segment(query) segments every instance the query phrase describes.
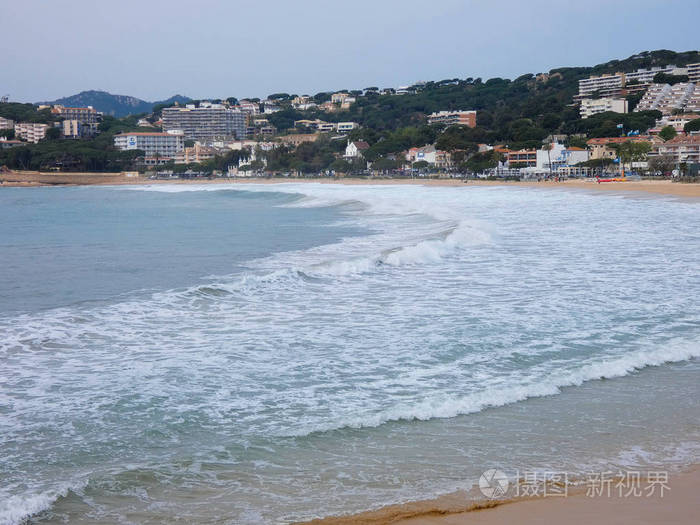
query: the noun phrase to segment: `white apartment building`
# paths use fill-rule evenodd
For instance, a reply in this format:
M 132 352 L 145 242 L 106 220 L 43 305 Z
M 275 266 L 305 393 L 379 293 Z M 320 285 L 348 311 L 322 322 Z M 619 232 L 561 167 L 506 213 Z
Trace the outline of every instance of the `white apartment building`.
M 117 149 L 124 150 L 140 150 L 144 151 L 146 157 L 175 158 L 177 153 L 184 149 L 184 137 L 182 133 L 142 132 L 126 132 L 114 136 L 114 144 Z
M 677 132 L 683 131 L 685 126 L 687 123 L 700 118 L 700 115 L 694 114 L 680 114 L 676 115 L 671 115 L 663 117 L 655 122 L 655 130 L 660 130 L 664 127 L 668 126 L 672 126 Z
M 340 122 L 338 123 L 337 124 L 337 131 L 340 133 L 348 133 L 353 130 L 359 127 L 358 123 L 352 122 Z
M 700 162 L 700 134 L 692 134 L 688 136 L 679 135 L 668 141 L 657 145 L 650 154 L 650 156 L 659 155 L 673 157 L 679 163 L 696 163 Z
M 476 110 L 465 110 L 463 111 L 442 111 L 433 113 L 428 116 L 428 123 L 431 124 L 442 123 L 448 126 L 455 125 L 463 125 L 472 128 L 476 126 Z
M 581 118 L 587 118 L 593 115 L 605 112 L 626 113 L 628 112 L 628 103 L 626 99 L 613 98 L 609 98 L 594 99 L 587 98 L 581 100 L 580 111 Z
M 162 109 L 163 130 L 168 131 L 182 131 L 186 139 L 201 140 L 211 139 L 217 137 L 234 137 L 240 139 L 245 138 L 246 127 L 245 114 L 239 109 L 231 109 L 219 104 L 214 104 L 202 101 L 197 108 L 194 104 L 189 104 L 184 107 L 171 107 Z
M 655 75 L 659 73 L 662 73 L 670 75 L 684 75 L 688 74 L 688 68 L 680 68 L 674 65 L 667 65 L 665 66 L 653 67 L 649 69 L 639 69 L 634 72 L 629 73 L 625 73 L 625 84 L 634 81 L 644 84 L 652 83 Z
M 649 87 L 637 106 L 634 111 L 656 110 L 661 111 L 663 115 L 669 115 L 678 110 L 693 111 L 696 104 L 700 104 L 700 90 L 698 90 L 699 84 L 689 82 L 687 83 L 679 83 L 672 86 L 668 84 L 653 84 Z
M 3 118 L 5 117 L 0 117 L 0 129 L 13 129 L 15 124 L 14 120 Z
M 32 143 L 37 143 L 45 137 L 46 133 L 50 126 L 46 124 L 30 123 L 16 123 L 14 127 L 16 137 Z
M 695 64 L 689 64 L 687 67 L 687 74 L 690 82 L 696 83 L 700 83 L 700 62 Z
M 586 79 L 582 79 L 578 81 L 579 87 L 579 97 L 589 97 L 595 93 L 605 96 L 617 95 L 625 84 L 625 73 L 610 74 L 597 76 L 592 76 Z
M 552 143 L 550 152 L 544 149 L 536 150 L 536 168 L 539 170 L 550 170 L 550 158 L 551 160 L 551 170 L 554 171 L 562 167 L 569 166 L 573 166 L 579 163 L 589 160 L 589 151 L 582 148 L 572 147 L 568 148 L 559 143 Z

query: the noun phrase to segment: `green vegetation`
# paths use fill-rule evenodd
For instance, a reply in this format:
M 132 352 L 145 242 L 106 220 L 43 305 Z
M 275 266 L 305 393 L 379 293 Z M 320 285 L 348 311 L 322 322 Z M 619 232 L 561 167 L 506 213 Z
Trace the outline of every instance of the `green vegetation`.
M 658 136 L 665 141 L 667 141 L 672 139 L 678 134 L 673 126 L 668 125 L 664 127 L 659 131 Z
M 687 75 L 675 75 L 663 73 L 660 72 L 655 75 L 653 79 L 654 83 L 664 84 L 668 84 L 672 85 L 683 82 L 688 82 L 689 79 Z
M 684 129 L 685 132 L 688 133 L 695 131 L 700 131 L 700 118 L 699 118 L 692 120 L 685 124 Z
M 60 119 L 52 115 L 50 109 L 43 109 L 37 112 L 37 106 L 30 104 L 9 102 L 7 103 L 0 103 L 0 117 L 10 119 L 17 122 L 45 123 L 50 124 Z

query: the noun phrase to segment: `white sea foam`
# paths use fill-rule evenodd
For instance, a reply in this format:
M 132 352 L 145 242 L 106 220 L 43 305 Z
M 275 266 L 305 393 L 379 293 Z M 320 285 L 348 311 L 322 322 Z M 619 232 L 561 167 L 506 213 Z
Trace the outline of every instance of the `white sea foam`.
M 17 525 L 25 522 L 26 519 L 50 508 L 59 498 L 67 496 L 70 491 L 80 490 L 85 487 L 85 483 L 81 483 L 71 484 L 65 483 L 55 488 L 49 489 L 39 493 L 27 493 L 20 495 L 10 495 L 0 493 L 4 497 L 0 503 L 0 525 Z
M 425 485 L 395 442 L 406 448 L 427 424 L 394 425 L 387 422 L 428 420 L 470 414 L 477 418 L 500 412 L 488 408 L 509 405 L 528 413 L 527 398 L 554 396 L 575 385 L 604 386 L 594 380 L 628 376 L 644 368 L 698 358 L 698 244 L 694 242 L 694 210 L 661 201 L 606 200 L 559 193 L 457 188 L 367 187 L 291 184 L 280 186 L 155 186 L 145 191 L 280 191 L 307 196 L 281 205 L 300 207 L 336 206 L 350 224 L 366 232 L 313 248 L 281 253 L 246 262 L 246 270 L 175 289 L 0 318 L 0 434 L 1 470 L 31 472 L 41 483 L 53 473 L 32 461 L 39 456 L 49 465 L 81 462 L 85 457 L 115 473 L 126 463 L 147 473 L 114 485 L 115 495 L 148 494 L 130 499 L 132 505 L 159 505 L 157 491 L 141 490 L 159 483 L 173 487 L 216 483 L 232 492 L 217 494 L 218 501 L 235 499 L 242 507 L 231 518 L 245 523 L 247 514 L 271 522 L 283 515 L 308 515 L 316 500 L 335 501 L 339 510 L 352 498 L 364 505 L 420 494 Z M 464 465 L 507 449 L 509 459 L 539 457 L 536 436 L 521 445 L 473 450 L 450 433 L 421 437 L 433 456 L 426 477 L 460 479 Z M 13 496 L 13 509 L 42 510 L 57 493 L 28 491 Z M 576 416 L 557 413 L 566 438 L 582 431 Z M 507 439 L 496 414 L 484 441 Z M 402 483 L 361 484 L 362 479 L 378 479 L 395 469 Z M 312 482 L 295 476 L 299 464 L 322 473 Z M 264 481 L 270 508 L 259 506 L 260 480 Z M 369 427 L 374 431 L 326 432 L 337 429 Z M 625 228 L 606 227 L 625 217 Z M 666 434 L 677 438 L 682 429 L 672 427 Z
M 302 436 L 317 432 L 336 430 L 344 428 L 361 428 L 376 427 L 388 422 L 395 421 L 428 420 L 436 418 L 451 418 L 534 398 L 559 394 L 564 387 L 579 386 L 588 381 L 623 377 L 646 367 L 678 362 L 700 357 L 700 346 L 694 342 L 682 341 L 673 341 L 664 347 L 651 350 L 643 350 L 617 357 L 600 358 L 594 362 L 575 366 L 572 370 L 560 371 L 552 370 L 542 374 L 542 377 L 522 377 L 518 373 L 506 382 L 513 384 L 484 385 L 484 389 L 464 396 L 455 396 L 433 395 L 423 401 L 407 405 L 402 404 L 374 414 L 366 414 L 333 424 L 303 429 L 293 435 Z

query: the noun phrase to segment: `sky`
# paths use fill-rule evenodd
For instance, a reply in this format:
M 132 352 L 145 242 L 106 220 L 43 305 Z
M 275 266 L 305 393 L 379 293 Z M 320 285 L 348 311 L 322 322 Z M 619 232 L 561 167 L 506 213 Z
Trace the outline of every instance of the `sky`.
M 475 77 L 516 77 L 525 73 L 537 73 L 564 66 L 588 66 L 654 49 L 685 51 L 700 48 L 700 0 L 590 0 L 582 1 L 557 0 L 355 0 L 347 2 L 328 0 L 189 0 L 21 0 L 0 0 L 0 21 L 4 43 L 0 57 L 0 95 L 9 94 L 11 101 L 35 102 L 51 100 L 92 88 L 154 101 L 179 93 L 193 98 L 264 97 L 273 93 L 314 94 L 323 91 L 408 85 L 417 81 Z

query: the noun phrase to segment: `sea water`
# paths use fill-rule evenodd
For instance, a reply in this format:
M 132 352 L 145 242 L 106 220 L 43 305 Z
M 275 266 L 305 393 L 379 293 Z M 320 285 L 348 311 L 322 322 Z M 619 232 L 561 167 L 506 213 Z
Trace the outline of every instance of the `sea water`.
M 354 186 L 292 183 L 276 185 L 170 185 L 68 188 L 7 188 L 0 191 L 0 524 L 37 523 L 281 523 L 332 514 L 348 513 L 470 488 L 483 470 L 554 470 L 582 474 L 593 469 L 672 467 L 697 462 L 700 455 L 700 212 L 698 202 L 662 197 L 500 187 Z

